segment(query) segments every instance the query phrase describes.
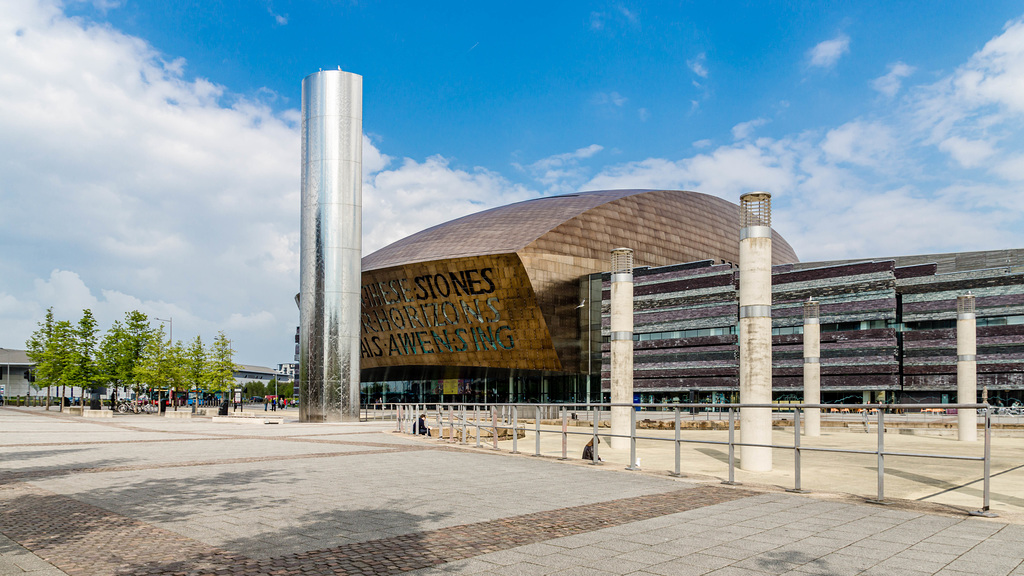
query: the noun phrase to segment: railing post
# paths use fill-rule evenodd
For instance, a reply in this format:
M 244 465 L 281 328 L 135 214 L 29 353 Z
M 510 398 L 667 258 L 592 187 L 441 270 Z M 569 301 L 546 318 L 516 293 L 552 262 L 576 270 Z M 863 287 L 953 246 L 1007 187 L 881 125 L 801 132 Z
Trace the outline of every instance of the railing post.
M 636 406 L 630 406 L 630 465 L 625 469 L 632 471 L 641 470 L 637 464 L 636 455 Z
M 874 500 L 867 500 L 867 502 L 877 504 L 888 504 L 884 499 L 884 410 L 881 404 L 879 404 L 877 428 L 877 498 Z M 865 408 L 866 415 L 868 408 Z M 867 416 L 865 420 L 867 423 Z
M 969 512 L 973 516 L 979 516 L 991 518 L 998 517 L 998 515 L 990 511 L 990 466 L 991 416 L 990 407 L 986 406 L 983 410 L 984 414 L 984 449 L 983 472 L 983 506 L 981 510 Z
M 515 405 L 511 407 L 512 417 L 512 454 L 520 454 L 517 448 L 518 434 L 518 406 Z
M 593 465 L 598 465 L 601 463 L 599 457 L 599 437 L 598 433 L 600 417 L 599 408 L 600 407 L 596 406 L 592 409 L 594 410 L 593 443 L 593 459 L 591 463 Z
M 448 408 L 449 431 L 449 435 L 448 442 L 453 444 L 455 441 L 454 434 L 455 430 L 454 409 L 454 405 L 449 405 Z
M 562 445 L 562 453 L 561 460 L 567 460 L 567 413 L 565 407 L 562 407 L 561 411 L 562 413 L 562 439 L 561 437 Z
M 681 412 L 678 406 L 674 408 L 674 429 L 675 433 L 674 450 L 674 472 L 670 474 L 676 477 L 681 477 Z
M 476 432 L 476 447 L 479 448 L 481 447 L 480 431 L 481 426 L 479 410 L 480 409 L 479 405 L 474 405 L 474 412 Z
M 800 442 L 801 430 L 801 408 L 797 407 L 794 410 L 794 488 L 786 490 L 787 492 L 798 493 L 806 493 L 807 491 L 803 490 L 801 486 L 801 447 Z
M 498 424 L 497 420 L 498 418 L 497 407 L 492 407 L 492 441 L 494 450 L 499 450 L 498 443 Z
M 735 482 L 735 444 L 734 440 L 735 424 L 735 414 L 733 406 L 731 404 L 728 409 L 729 411 L 729 423 L 728 446 L 728 471 L 729 479 L 722 484 L 737 485 L 740 483 Z
M 467 416 L 466 405 L 462 404 L 460 407 L 460 411 L 461 415 L 460 419 L 461 423 L 461 429 L 460 444 L 464 445 L 468 443 L 467 440 Z
M 541 427 L 539 409 L 535 409 L 535 452 L 534 456 L 541 456 Z

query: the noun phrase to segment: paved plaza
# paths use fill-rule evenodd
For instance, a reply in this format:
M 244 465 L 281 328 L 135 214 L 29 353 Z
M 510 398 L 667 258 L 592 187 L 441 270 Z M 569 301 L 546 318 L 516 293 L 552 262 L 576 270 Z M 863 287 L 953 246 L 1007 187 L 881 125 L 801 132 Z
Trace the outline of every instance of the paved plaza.
M 725 486 L 714 475 L 692 474 L 678 480 L 649 464 L 642 473 L 626 471 L 612 461 L 620 455 L 610 452 L 605 467 L 518 454 L 461 446 L 393 433 L 394 423 L 299 424 L 294 411 L 285 411 L 283 425 L 218 423 L 208 418 L 180 419 L 148 415 L 118 415 L 111 419 L 73 417 L 39 408 L 0 408 L 0 575 L 188 574 L 293 575 L 348 574 L 605 574 L 672 575 L 857 574 L 1024 575 L 1024 526 L 1011 514 L 995 519 L 969 518 L 958 507 L 904 500 L 880 507 L 846 495 L 789 495 L 768 482 Z M 1023 497 L 1012 484 L 1003 484 L 1006 498 Z M 558 449 L 546 443 L 544 456 Z

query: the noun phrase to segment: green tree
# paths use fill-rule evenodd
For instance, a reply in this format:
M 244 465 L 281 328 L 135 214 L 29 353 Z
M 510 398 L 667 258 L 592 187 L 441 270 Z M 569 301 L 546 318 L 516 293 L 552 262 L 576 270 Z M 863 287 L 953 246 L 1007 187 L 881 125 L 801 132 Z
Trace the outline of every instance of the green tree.
M 153 333 L 146 315 L 137 311 L 132 311 L 125 314 L 124 323 L 116 321 L 103 337 L 97 352 L 97 366 L 99 373 L 99 381 L 109 383 L 115 389 L 111 397 L 116 398 L 118 389 L 123 387 L 131 389 L 137 393 L 141 393 L 141 386 L 135 375 L 135 368 L 141 361 L 147 343 L 152 337 Z
M 39 387 L 46 386 L 47 390 L 47 402 L 46 409 L 49 410 L 50 387 L 56 384 L 57 376 L 54 371 L 55 367 L 49 355 L 51 350 L 50 340 L 52 339 L 54 323 L 55 323 L 52 307 L 47 310 L 44 320 L 38 324 L 39 328 L 32 334 L 26 344 L 28 358 L 35 364 L 35 385 Z
M 183 366 L 185 356 L 180 342 L 172 343 L 164 338 L 162 325 L 153 335 L 147 343 L 140 362 L 135 366 L 135 377 L 141 382 L 152 388 L 169 390 L 184 387 L 185 373 Z
M 78 362 L 77 339 L 77 333 L 75 327 L 68 320 L 61 320 L 53 323 L 52 333 L 47 345 L 46 358 L 49 363 L 49 370 L 55 377 L 54 383 L 61 391 L 60 409 L 63 409 L 63 399 L 67 393 L 67 386 L 74 386 L 77 381 L 76 371 Z
M 78 386 L 82 392 L 82 402 L 83 406 L 86 391 L 92 391 L 96 383 L 98 373 L 95 360 L 97 341 L 97 323 L 90 309 L 83 309 L 83 315 L 73 333 L 73 346 L 71 352 L 73 359 L 70 369 L 68 379 L 72 386 Z
M 208 367 L 208 353 L 199 335 L 197 335 L 184 352 L 184 361 L 183 365 L 186 384 L 196 392 L 195 396 L 196 400 L 194 404 L 197 404 L 200 395 L 200 391 L 209 387 L 210 377 L 211 373 Z
M 231 348 L 231 342 L 221 330 L 214 341 L 209 356 L 208 368 L 209 372 L 209 385 L 211 390 L 223 392 L 225 399 L 229 399 L 231 390 L 235 383 L 234 376 L 235 366 L 233 360 L 233 352 Z
M 249 381 L 244 384 L 244 391 L 243 393 L 245 398 L 251 398 L 255 396 L 264 396 L 268 393 L 263 382 L 259 381 Z

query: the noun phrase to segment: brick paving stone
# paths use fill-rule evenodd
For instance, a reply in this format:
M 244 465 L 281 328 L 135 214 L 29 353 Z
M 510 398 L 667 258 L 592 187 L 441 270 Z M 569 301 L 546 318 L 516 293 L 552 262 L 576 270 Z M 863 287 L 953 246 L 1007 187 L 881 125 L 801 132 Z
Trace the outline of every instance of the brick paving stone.
M 271 558 L 255 559 L 219 550 L 176 533 L 20 482 L 0 485 L 0 532 L 71 576 L 135 574 L 140 575 L 203 575 L 226 574 L 245 576 L 268 574 L 338 575 L 343 574 L 395 574 L 501 551 L 518 556 L 507 564 L 537 558 L 513 548 L 544 542 L 556 547 L 559 540 L 627 523 L 637 522 L 752 495 L 744 490 L 705 486 L 654 495 L 615 500 L 361 542 Z M 646 555 L 649 563 L 659 559 Z

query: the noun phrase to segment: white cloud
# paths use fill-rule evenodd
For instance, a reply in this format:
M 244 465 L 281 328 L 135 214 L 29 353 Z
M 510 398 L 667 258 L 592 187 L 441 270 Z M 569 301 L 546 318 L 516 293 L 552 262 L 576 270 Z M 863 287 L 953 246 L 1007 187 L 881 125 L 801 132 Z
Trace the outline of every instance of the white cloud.
M 637 110 L 638 118 L 641 122 L 646 122 L 650 117 L 649 111 L 645 108 L 642 107 Z
M 902 62 L 897 62 L 889 65 L 889 73 L 872 81 L 873 88 L 889 98 L 894 97 L 901 87 L 903 79 L 912 75 L 917 69 Z
M 1018 189 L 1024 173 L 1024 88 L 1016 89 L 1024 80 L 1024 24 L 1016 20 L 952 73 L 929 84 L 909 87 L 898 100 L 880 102 L 877 109 L 829 130 L 807 131 L 777 138 L 751 138 L 753 125 L 743 122 L 734 128 L 737 143 L 710 149 L 710 140 L 694 142 L 695 148 L 708 147 L 708 151 L 683 159 L 651 158 L 605 167 L 582 188 L 652 187 L 693 189 L 736 201 L 740 193 L 764 189 L 774 194 L 774 226 L 792 243 L 803 260 L 817 260 L 1004 248 L 1024 244 L 1024 213 Z M 892 66 L 892 79 L 910 78 L 909 70 Z M 901 91 L 891 84 L 879 83 L 876 87 L 897 97 Z M 943 162 L 944 154 L 956 162 Z
M 732 129 L 732 133 L 735 139 L 740 140 L 746 139 L 753 133 L 756 128 L 765 125 L 770 121 L 765 118 L 758 118 L 753 120 L 737 124 Z
M 950 137 L 940 143 L 938 148 L 948 153 L 962 166 L 966 168 L 972 168 L 980 166 L 983 162 L 994 154 L 994 148 L 991 143 L 981 140 L 968 140 L 964 138 L 956 137 Z
M 81 307 L 90 307 L 107 323 L 124 315 L 116 306 L 133 305 L 149 315 L 175 316 L 175 336 L 188 337 L 189 329 L 210 338 L 234 314 L 271 313 L 278 321 L 276 330 L 234 335 L 242 361 L 266 363 L 290 360 L 289 329 L 298 318 L 292 298 L 297 286 L 299 142 L 294 113 L 278 115 L 261 103 L 246 100 L 203 78 L 188 79 L 184 60 L 165 57 L 143 41 L 103 26 L 65 17 L 56 3 L 27 1 L 6 5 L 0 16 L 0 29 L 12 32 L 0 46 L 3 77 L 0 88 L 0 152 L 5 162 L 2 195 L 8 224 L 0 230 L 6 274 L 0 291 L 37 313 L 52 305 L 77 319 Z M 6 346 L 20 347 L 34 322 L 17 332 L 5 330 Z
M 590 28 L 594 31 L 603 31 L 610 28 L 626 27 L 635 28 L 640 24 L 639 16 L 636 11 L 631 10 L 623 5 L 619 4 L 614 6 L 612 11 L 608 12 L 591 12 L 590 17 Z
M 825 151 L 831 160 L 835 161 L 879 168 L 883 163 L 892 159 L 891 155 L 897 144 L 888 126 L 875 122 L 852 121 L 828 132 L 821 144 L 821 148 Z
M 367 254 L 420 230 L 468 214 L 538 196 L 536 192 L 510 182 L 498 173 L 481 168 L 467 170 L 450 167 L 450 160 L 440 156 L 433 156 L 421 162 L 406 158 L 399 167 L 372 174 L 363 186 L 363 253 Z
M 592 158 L 604 149 L 601 145 L 593 144 L 586 147 L 578 149 L 572 152 L 557 154 L 537 161 L 525 167 L 516 164 L 517 169 L 526 171 L 536 180 L 547 187 L 547 194 L 564 193 L 574 191 L 577 185 L 587 178 L 590 169 L 581 165 L 580 161 Z
M 702 78 L 708 78 L 708 71 L 706 67 L 706 53 L 702 53 L 693 59 L 687 61 L 687 65 L 693 73 Z
M 732 146 L 723 146 L 709 153 L 677 161 L 654 158 L 607 168 L 580 188 L 584 190 L 630 188 L 655 188 L 696 190 L 734 200 L 742 193 L 754 190 L 783 191 L 792 184 L 791 175 L 786 166 L 790 159 L 771 154 L 771 146 L 763 147 L 750 144 Z
M 811 67 L 830 68 L 834 67 L 840 58 L 845 54 L 849 52 L 850 38 L 844 34 L 840 34 L 835 38 L 821 42 L 808 51 L 809 64 Z
M 602 92 L 595 94 L 592 100 L 595 105 L 602 106 L 608 106 L 621 107 L 629 100 L 617 92 L 613 91 L 608 93 Z

